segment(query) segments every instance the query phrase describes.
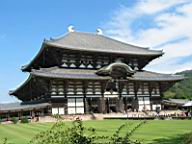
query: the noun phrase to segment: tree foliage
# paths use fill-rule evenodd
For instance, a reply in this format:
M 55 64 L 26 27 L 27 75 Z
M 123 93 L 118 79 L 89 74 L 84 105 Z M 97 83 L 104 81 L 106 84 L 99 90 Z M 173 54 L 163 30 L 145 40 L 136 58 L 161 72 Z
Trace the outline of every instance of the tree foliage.
M 11 120 L 13 123 L 13 124 L 17 124 L 19 120 L 18 118 L 14 117 L 12 117 Z
M 145 121 L 140 122 L 139 124 L 134 127 L 134 128 L 127 132 L 125 136 L 120 136 L 120 131 L 128 125 L 126 123 L 121 125 L 116 131 L 113 135 L 112 137 L 108 136 L 97 136 L 95 133 L 96 129 L 94 128 L 85 128 L 83 125 L 81 120 L 76 120 L 75 122 L 74 120 L 72 127 L 66 127 L 66 125 L 62 122 L 60 121 L 55 124 L 54 125 L 50 130 L 43 132 L 42 132 L 34 137 L 29 143 L 30 144 L 46 144 L 44 143 L 53 144 L 95 144 L 99 143 L 106 144 L 139 144 L 141 143 L 137 140 L 133 141 L 134 140 L 130 140 L 130 136 L 141 126 L 146 123 L 145 122 Z
M 179 73 L 175 73 L 178 74 L 186 76 L 184 77 L 186 78 L 182 81 L 178 82 L 172 87 L 164 93 L 164 97 L 167 98 L 171 98 L 186 99 L 192 99 L 192 70 L 187 70 L 189 71 L 184 71 Z
M 43 132 L 42 132 L 34 137 L 29 143 L 30 144 L 46 144 L 44 143 L 51 144 L 91 144 L 91 141 L 92 143 L 94 137 L 88 136 L 84 134 L 84 128 L 81 121 L 79 120 L 75 121 L 74 120 L 72 127 L 70 127 L 66 128 L 66 125 L 62 122 L 60 121 L 54 124 L 52 128 L 50 130 Z

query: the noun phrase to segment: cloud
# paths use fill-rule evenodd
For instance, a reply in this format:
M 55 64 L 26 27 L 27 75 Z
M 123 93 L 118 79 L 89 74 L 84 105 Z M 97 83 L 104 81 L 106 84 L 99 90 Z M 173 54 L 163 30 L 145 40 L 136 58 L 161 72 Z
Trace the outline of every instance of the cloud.
M 120 8 L 115 11 L 110 20 L 105 23 L 103 27 L 106 34 L 112 37 L 129 43 L 134 44 L 141 46 L 148 46 L 158 50 L 160 49 L 164 51 L 165 55 L 158 59 L 151 62 L 146 68 L 154 71 L 163 72 L 168 72 L 170 73 L 183 70 L 192 68 L 192 61 L 185 61 L 182 63 L 178 63 L 178 59 L 185 59 L 192 54 L 192 31 L 191 27 L 192 23 L 192 2 L 188 1 L 161 1 L 155 0 L 151 1 L 150 0 L 146 1 L 142 1 L 137 3 L 132 7 L 121 6 Z

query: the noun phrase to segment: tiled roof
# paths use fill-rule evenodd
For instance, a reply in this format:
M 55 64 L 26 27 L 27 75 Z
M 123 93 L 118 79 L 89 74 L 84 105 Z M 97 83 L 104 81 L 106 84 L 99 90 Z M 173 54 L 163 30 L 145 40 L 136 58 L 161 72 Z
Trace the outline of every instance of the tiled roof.
M 53 68 L 42 68 L 39 70 L 32 70 L 31 74 L 34 75 L 42 77 L 51 77 L 55 78 L 72 79 L 96 79 L 103 80 L 101 79 L 105 80 L 111 78 L 109 77 L 98 76 L 96 73 L 97 70 L 80 69 L 67 69 L 55 67 L 51 67 Z
M 48 103 L 30 104 L 22 104 L 18 102 L 14 103 L 10 103 L 4 104 L 0 104 L 0 113 L 8 112 L 9 111 L 16 112 L 21 110 L 26 111 L 36 109 L 44 108 L 48 106 L 50 106 L 50 104 Z
M 165 99 L 164 98 L 163 103 L 169 103 L 174 104 L 183 105 L 189 101 L 185 99 Z
M 165 74 L 159 73 L 147 71 L 138 71 L 130 78 L 128 79 L 132 80 L 136 80 L 151 81 L 177 81 L 185 79 L 183 78 L 185 77 L 181 75 Z
M 38 76 L 45 77 L 61 78 L 66 79 L 100 79 L 98 80 L 105 79 L 110 79 L 110 77 L 108 76 L 99 76 L 96 74 L 97 70 L 79 69 L 69 69 L 54 67 L 50 68 L 42 68 L 39 70 L 32 70 L 31 74 Z M 138 71 L 131 76 L 133 77 L 127 77 L 127 79 L 141 81 L 174 81 L 183 80 L 184 78 L 184 77 L 180 75 L 164 74 L 147 71 Z
M 123 54 L 138 55 L 151 55 L 160 56 L 163 54 L 162 51 L 149 50 L 149 48 L 145 48 L 128 44 L 111 38 L 101 35 L 99 35 L 95 33 L 75 32 L 70 32 L 65 35 L 61 37 L 56 39 L 46 40 L 44 43 L 48 45 L 57 47 L 62 48 L 74 50 L 90 51 L 97 52 L 119 53 Z
M 69 80 L 72 79 L 91 80 L 109 80 L 112 78 L 109 76 L 100 76 L 96 74 L 97 70 L 85 69 L 70 69 L 55 67 L 51 67 L 53 68 L 41 68 L 38 70 L 34 70 L 34 69 L 30 72 L 30 76 L 29 77 L 20 87 L 13 91 L 10 91 L 9 95 L 14 95 L 17 91 L 21 89 L 30 82 L 32 77 L 34 76 L 41 77 L 50 78 L 69 79 Z M 128 80 L 135 81 L 175 81 L 173 82 L 179 81 L 184 79 L 184 76 L 178 75 L 164 74 L 146 71 L 137 71 L 131 76 L 127 77 Z

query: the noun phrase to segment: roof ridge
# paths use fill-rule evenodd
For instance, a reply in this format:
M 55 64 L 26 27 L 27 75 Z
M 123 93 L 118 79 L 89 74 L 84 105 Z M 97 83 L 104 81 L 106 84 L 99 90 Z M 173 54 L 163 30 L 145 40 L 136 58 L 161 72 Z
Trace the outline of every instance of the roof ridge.
M 75 31 L 73 32 L 67 32 L 61 35 L 54 37 L 50 37 L 50 40 L 45 39 L 47 40 L 45 41 L 56 41 L 61 39 L 65 37 L 70 34 L 75 33 L 89 34 L 95 35 L 93 34 L 98 35 L 96 33 L 90 32 L 85 32 Z

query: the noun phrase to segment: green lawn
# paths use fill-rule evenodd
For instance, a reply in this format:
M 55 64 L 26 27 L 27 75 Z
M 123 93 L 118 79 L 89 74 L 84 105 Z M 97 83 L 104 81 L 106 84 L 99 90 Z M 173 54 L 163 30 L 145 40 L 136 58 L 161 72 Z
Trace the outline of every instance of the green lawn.
M 144 125 L 138 129 L 132 137 L 133 139 L 135 138 L 140 140 L 145 144 L 180 144 L 181 142 L 181 136 L 186 133 L 192 131 L 192 120 L 163 120 L 165 121 L 157 120 L 152 120 L 154 121 L 149 121 Z M 29 124 L 19 124 L 13 125 L 15 124 L 5 125 L 0 125 L 0 139 L 7 137 L 10 143 L 11 142 L 15 144 L 25 144 L 36 134 L 42 131 L 44 131 L 51 127 L 54 123 L 33 123 Z M 86 121 L 82 123 L 84 123 L 86 127 L 92 127 L 96 128 L 96 135 L 112 135 L 117 128 L 121 125 L 126 122 L 128 122 L 130 128 L 123 129 L 121 134 L 123 135 L 128 130 L 135 126 L 139 121 L 114 120 L 104 120 L 102 121 Z M 66 125 L 70 125 L 71 123 L 66 121 Z

